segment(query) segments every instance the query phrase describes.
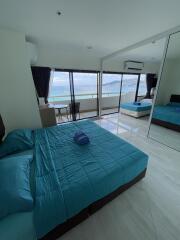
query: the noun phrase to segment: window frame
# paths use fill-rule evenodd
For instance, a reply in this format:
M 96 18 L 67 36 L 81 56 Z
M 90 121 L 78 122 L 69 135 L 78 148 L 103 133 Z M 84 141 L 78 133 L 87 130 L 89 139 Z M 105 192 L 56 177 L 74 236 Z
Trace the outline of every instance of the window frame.
M 145 97 L 146 96 L 146 92 L 144 95 L 139 95 L 139 91 L 141 79 L 141 75 L 145 75 L 147 78 L 147 74 L 146 73 L 142 73 L 140 74 L 139 85 L 137 91 L 137 98 L 140 97 Z M 146 88 L 147 86 L 147 81 L 146 83 Z
M 98 70 L 88 70 L 76 69 L 52 68 L 51 71 L 64 72 L 68 72 L 69 74 L 70 88 L 71 102 L 75 102 L 74 88 L 74 84 L 73 73 L 96 73 L 97 75 L 97 116 L 91 117 L 87 117 L 89 118 L 93 118 L 98 116 L 99 114 L 99 90 L 98 92 L 99 87 L 100 71 Z M 120 105 L 121 101 L 122 87 L 123 75 L 138 75 L 138 78 L 136 86 L 135 98 L 134 101 L 137 101 L 138 97 L 145 97 L 145 95 L 142 96 L 138 94 L 139 92 L 140 80 L 141 74 L 143 74 L 147 75 L 146 73 L 130 72 L 125 72 L 107 71 L 103 71 L 103 74 L 117 74 L 121 75 L 120 91 L 119 96 L 119 102 L 118 111 L 116 112 L 104 114 L 101 115 L 107 115 L 117 113 L 121 112 L 120 111 Z M 71 117 L 76 121 L 77 120 L 75 116 Z M 84 119 L 83 117 L 82 119 Z M 49 96 L 48 97 L 49 99 Z
M 58 72 L 65 72 L 69 73 L 69 82 L 70 92 L 71 102 L 74 107 L 73 107 L 72 111 L 73 111 L 72 116 L 72 121 L 68 121 L 71 122 L 73 121 L 87 119 L 87 117 L 86 118 L 76 119 L 75 109 L 75 105 L 76 99 L 75 99 L 74 82 L 74 78 L 73 73 L 92 73 L 97 74 L 97 88 L 96 86 L 97 92 L 97 105 L 96 103 L 97 108 L 96 110 L 97 114 L 95 116 L 89 117 L 88 118 L 93 118 L 98 117 L 99 113 L 99 90 L 98 92 L 99 86 L 99 79 L 100 71 L 89 70 L 85 70 L 69 69 L 53 68 L 52 67 L 51 71 Z M 48 95 L 48 99 L 49 98 L 52 96 Z M 73 110 L 74 109 L 74 112 Z

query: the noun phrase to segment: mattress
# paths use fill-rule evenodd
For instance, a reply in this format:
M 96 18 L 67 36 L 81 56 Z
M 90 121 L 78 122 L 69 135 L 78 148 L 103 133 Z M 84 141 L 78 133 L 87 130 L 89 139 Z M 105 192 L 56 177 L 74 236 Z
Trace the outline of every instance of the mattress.
M 37 239 L 33 222 L 33 213 L 31 212 L 25 212 L 23 213 L 19 213 L 11 215 L 10 215 L 2 220 L 0 222 L 0 239 L 3 240 L 35 240 Z
M 177 108 L 180 109 L 180 107 L 168 105 L 164 106 L 155 106 L 154 109 L 152 117 L 153 119 L 157 119 L 165 122 L 171 123 L 176 125 L 180 125 L 180 111 L 177 111 Z
M 35 143 L 36 173 L 35 177 L 36 181 L 36 201 L 34 212 L 35 225 L 38 237 L 39 239 L 58 225 L 66 221 L 80 212 L 94 202 L 108 195 L 121 186 L 129 182 L 137 176 L 147 168 L 148 156 L 132 145 L 95 124 L 94 122 L 85 120 L 62 125 L 45 129 L 40 129 L 35 132 Z M 74 133 L 79 130 L 84 131 L 90 139 L 90 144 L 82 146 L 75 143 L 73 139 Z
M 137 118 L 149 115 L 151 111 L 152 110 L 140 111 L 134 111 L 121 108 L 120 112 L 123 114 L 125 114 L 129 116 L 131 116 Z
M 3 240 L 33 240 L 37 239 L 33 222 L 33 212 L 24 212 L 20 213 L 14 214 L 8 216 L 0 221 L 0 239 Z M 25 151 L 15 154 L 10 155 L 12 156 L 20 156 L 28 154 L 33 154 L 32 150 L 27 150 L 29 151 Z M 31 183 L 32 183 L 32 179 L 31 179 Z M 32 176 L 31 178 L 33 177 L 33 174 Z
M 0 221 L 0 239 L 3 240 L 34 240 L 43 236 L 58 225 L 66 221 L 80 212 L 91 204 L 113 192 L 113 191 L 132 180 L 147 168 L 148 156 L 132 145 L 109 132 L 91 121 L 80 121 L 44 129 L 39 129 L 35 131 L 35 152 L 33 164 L 31 170 L 31 185 L 33 189 L 33 183 L 32 179 L 36 179 L 35 206 L 33 212 L 27 212 L 14 214 L 7 217 Z M 74 133 L 78 130 L 82 130 L 90 137 L 90 144 L 83 146 L 76 145 L 73 139 Z M 27 152 L 23 152 L 15 155 L 20 155 L 27 154 Z M 35 172 L 32 170 L 35 166 Z M 32 154 L 31 150 L 29 153 Z
M 132 103 L 122 103 L 120 107 L 122 108 L 120 109 L 124 109 L 137 112 L 141 112 L 151 110 L 152 104 L 150 103 L 142 102 L 141 105 L 136 105 Z

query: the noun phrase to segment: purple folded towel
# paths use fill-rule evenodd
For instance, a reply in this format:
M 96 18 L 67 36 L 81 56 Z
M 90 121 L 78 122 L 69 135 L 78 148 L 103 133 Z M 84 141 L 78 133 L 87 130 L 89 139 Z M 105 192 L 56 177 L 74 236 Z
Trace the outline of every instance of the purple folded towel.
M 88 137 L 85 133 L 81 131 L 77 131 L 74 135 L 74 140 L 77 144 L 82 145 L 88 144 L 90 142 Z

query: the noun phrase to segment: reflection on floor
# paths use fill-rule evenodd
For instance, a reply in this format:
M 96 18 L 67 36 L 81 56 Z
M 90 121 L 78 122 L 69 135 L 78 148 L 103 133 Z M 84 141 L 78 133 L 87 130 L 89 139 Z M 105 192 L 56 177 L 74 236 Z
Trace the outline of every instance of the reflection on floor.
M 152 123 L 150 130 L 150 134 L 151 138 L 155 139 L 157 141 L 173 148 L 179 151 L 180 151 L 180 133 L 163 127 L 153 124 Z
M 147 133 L 148 123 L 148 117 L 145 117 L 136 119 L 136 118 L 121 114 L 117 114 L 106 115 L 102 117 L 102 119 L 96 122 L 101 126 L 104 127 L 108 130 L 117 135 L 121 134 L 121 137 L 127 137 L 133 134 L 137 134 L 137 133 L 142 136 L 143 136 Z
M 180 153 L 164 146 L 146 137 L 148 123 L 147 118 L 134 119 L 134 118 L 118 114 L 106 115 L 100 120 L 95 121 L 101 126 L 138 147 L 149 155 L 149 162 L 147 174 L 144 179 L 119 196 L 85 221 L 60 238 L 59 240 L 78 240 L 82 239 L 89 240 L 121 240 L 179 240 L 180 233 L 180 229 L 179 225 L 180 221 Z

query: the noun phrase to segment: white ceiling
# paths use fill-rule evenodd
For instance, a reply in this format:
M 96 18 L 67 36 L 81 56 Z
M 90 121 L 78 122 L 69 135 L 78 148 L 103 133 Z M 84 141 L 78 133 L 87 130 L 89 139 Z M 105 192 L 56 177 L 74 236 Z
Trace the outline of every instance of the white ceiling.
M 126 53 L 121 54 L 115 58 L 114 59 L 116 61 L 118 60 L 123 61 L 130 60 L 144 62 L 150 62 L 154 63 L 158 62 L 159 63 L 162 59 L 164 51 L 165 43 L 165 39 L 161 39 L 161 40 L 156 41 L 142 46 L 134 49 L 130 51 L 124 52 Z M 113 61 L 113 57 L 112 60 Z
M 164 31 L 180 24 L 180 16 L 179 12 L 180 6 L 180 0 L 174 0 L 169 1 L 159 0 L 138 0 L 134 1 L 130 0 L 0 0 L 0 26 L 24 32 L 26 33 L 27 38 L 36 42 L 41 49 L 42 45 L 44 49 L 49 48 L 55 52 L 59 52 L 63 49 L 69 49 L 68 54 L 75 58 L 77 54 L 85 56 L 89 54 L 95 58 L 101 57 L 112 52 L 130 45 Z M 59 17 L 56 13 L 59 9 L 63 14 Z M 93 50 L 88 50 L 86 46 L 93 46 Z

